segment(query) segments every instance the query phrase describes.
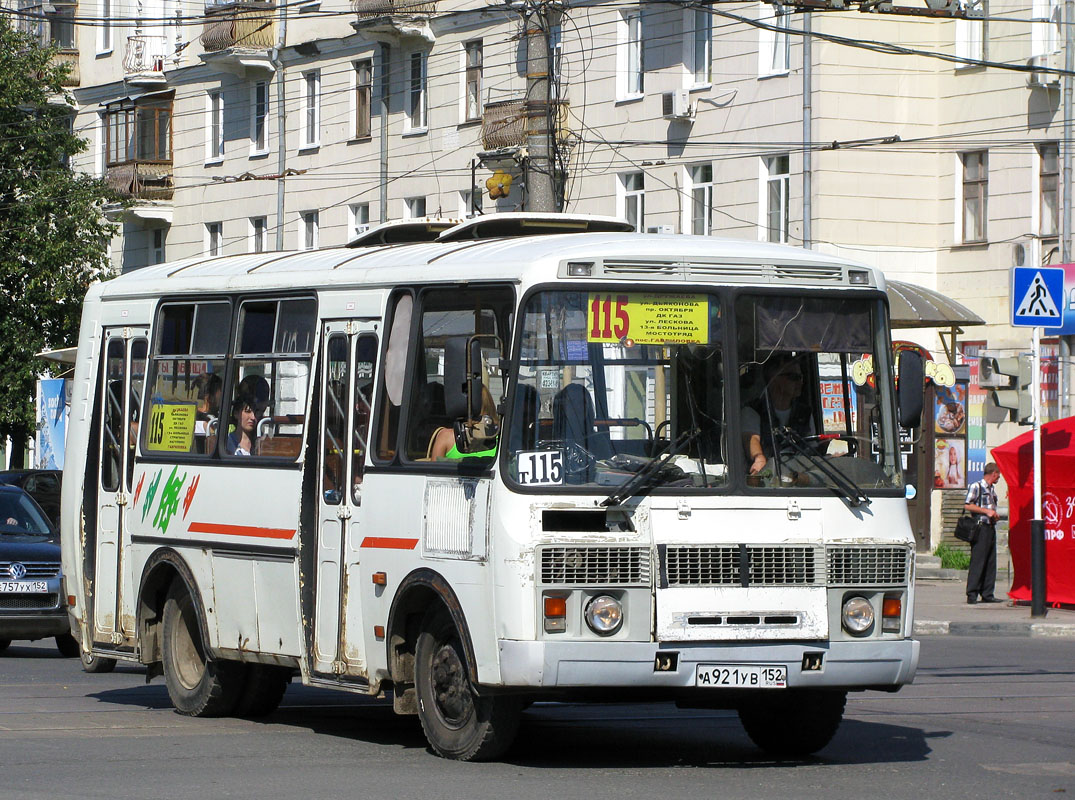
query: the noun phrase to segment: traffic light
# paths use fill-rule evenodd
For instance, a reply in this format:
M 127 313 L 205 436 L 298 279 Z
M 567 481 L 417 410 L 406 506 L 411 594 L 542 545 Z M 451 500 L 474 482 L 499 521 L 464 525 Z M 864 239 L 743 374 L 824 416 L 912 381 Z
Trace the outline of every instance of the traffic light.
M 983 357 L 980 362 L 981 377 L 988 379 L 994 375 L 1003 375 L 1011 378 L 1007 388 L 995 389 L 989 394 L 995 406 L 1009 411 L 1009 420 L 1021 424 L 1031 424 L 1034 406 L 1032 393 L 1033 363 L 1031 356 L 1024 356 L 1000 358 Z

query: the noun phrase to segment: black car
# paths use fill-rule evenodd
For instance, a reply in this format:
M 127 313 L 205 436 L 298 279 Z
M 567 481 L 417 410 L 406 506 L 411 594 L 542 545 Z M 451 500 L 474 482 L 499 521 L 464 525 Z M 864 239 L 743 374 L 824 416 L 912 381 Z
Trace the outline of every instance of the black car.
M 20 487 L 30 495 L 39 505 L 55 528 L 59 528 L 60 496 L 62 477 L 62 470 L 40 469 L 24 469 L 20 470 L 6 470 L 0 471 L 0 484 L 6 484 Z
M 21 488 L 0 484 L 0 652 L 6 650 L 12 640 L 34 640 L 54 636 L 60 653 L 66 657 L 79 656 L 79 645 L 71 634 L 61 578 L 61 554 L 58 534 L 36 502 Z

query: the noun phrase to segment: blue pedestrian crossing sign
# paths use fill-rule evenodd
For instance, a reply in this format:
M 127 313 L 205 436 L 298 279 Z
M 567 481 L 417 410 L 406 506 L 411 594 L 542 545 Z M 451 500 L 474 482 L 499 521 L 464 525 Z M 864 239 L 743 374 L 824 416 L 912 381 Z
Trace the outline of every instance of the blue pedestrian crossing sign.
M 1063 304 L 1065 271 L 1061 268 L 1031 267 L 1016 267 L 1013 271 L 1011 296 L 1012 310 L 1012 326 L 1024 327 L 1061 328 L 1064 323 Z

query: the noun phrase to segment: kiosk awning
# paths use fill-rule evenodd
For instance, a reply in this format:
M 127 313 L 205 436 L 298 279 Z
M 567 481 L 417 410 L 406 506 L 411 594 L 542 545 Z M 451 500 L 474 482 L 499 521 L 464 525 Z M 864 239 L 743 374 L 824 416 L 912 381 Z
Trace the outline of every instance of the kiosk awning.
M 891 323 L 892 329 L 903 328 L 932 327 L 947 328 L 984 325 L 985 321 L 965 306 L 940 293 L 930 289 L 901 281 L 891 280 L 886 282 L 890 305 Z

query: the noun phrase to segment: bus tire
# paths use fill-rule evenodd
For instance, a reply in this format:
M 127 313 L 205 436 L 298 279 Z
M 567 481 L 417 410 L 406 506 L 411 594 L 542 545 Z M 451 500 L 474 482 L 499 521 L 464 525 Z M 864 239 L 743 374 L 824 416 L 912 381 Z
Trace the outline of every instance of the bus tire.
M 182 714 L 198 717 L 226 716 L 232 713 L 238 704 L 242 692 L 245 676 L 244 664 L 211 659 L 206 656 L 197 612 L 194 602 L 182 581 L 175 581 L 169 590 L 163 610 L 163 640 L 162 665 L 169 695 L 176 710 Z
M 81 649 L 79 642 L 69 633 L 55 636 L 56 646 L 62 657 L 67 658 L 73 658 L 79 656 Z
M 86 653 L 80 653 L 83 670 L 88 673 L 99 674 L 112 672 L 117 667 L 117 659 L 105 657 Z
M 266 716 L 277 709 L 291 679 L 292 670 L 284 667 L 260 664 L 249 664 L 247 671 L 246 682 L 236 708 L 235 716 L 253 718 Z
M 518 727 L 521 708 L 517 698 L 508 696 L 478 696 L 471 685 L 463 644 L 455 625 L 446 610 L 438 608 L 428 612 L 423 620 L 415 651 L 415 684 L 421 725 L 431 747 L 441 757 L 465 761 L 489 760 L 504 753 L 514 740 Z
M 746 732 L 755 745 L 772 755 L 788 757 L 801 757 L 816 753 L 831 741 L 841 722 L 846 702 L 846 692 L 817 690 L 791 690 L 777 698 L 768 699 L 740 707 L 738 713 Z

